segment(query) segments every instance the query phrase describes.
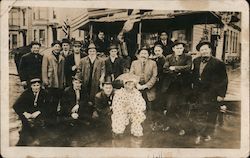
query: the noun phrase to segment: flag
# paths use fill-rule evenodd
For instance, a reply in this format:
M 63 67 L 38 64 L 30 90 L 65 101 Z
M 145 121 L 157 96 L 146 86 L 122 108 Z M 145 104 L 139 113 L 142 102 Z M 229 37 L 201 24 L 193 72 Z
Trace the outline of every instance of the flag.
M 65 37 L 68 38 L 69 38 L 69 29 L 70 27 L 68 23 L 68 19 L 67 19 L 63 21 L 62 29 L 65 34 Z

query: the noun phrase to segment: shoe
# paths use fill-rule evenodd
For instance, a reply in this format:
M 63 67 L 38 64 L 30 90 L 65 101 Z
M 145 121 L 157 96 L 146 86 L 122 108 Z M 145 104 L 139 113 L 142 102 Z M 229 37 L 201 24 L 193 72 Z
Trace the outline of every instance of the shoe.
M 210 135 L 207 135 L 205 139 L 203 139 L 207 142 L 212 140 L 210 139 L 212 139 Z
M 201 137 L 199 135 L 197 138 L 196 136 L 195 143 L 196 144 L 200 144 L 201 140 Z
M 179 135 L 181 136 L 185 135 L 185 130 L 180 130 Z

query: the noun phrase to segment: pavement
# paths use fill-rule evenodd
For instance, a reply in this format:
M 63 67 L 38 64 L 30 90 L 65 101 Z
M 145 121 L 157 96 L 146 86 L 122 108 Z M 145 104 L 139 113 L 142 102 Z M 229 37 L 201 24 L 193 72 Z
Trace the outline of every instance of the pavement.
M 110 133 L 104 134 L 102 129 L 89 125 L 87 125 L 76 130 L 72 133 L 77 138 L 73 141 L 68 139 L 67 135 L 73 131 L 68 128 L 56 128 L 49 129 L 42 135 L 43 143 L 39 146 L 47 146 L 60 147 L 64 146 L 79 147 L 125 147 L 134 148 L 138 147 L 149 148 L 230 148 L 228 149 L 236 148 L 240 148 L 240 86 L 240 68 L 234 69 L 228 68 L 229 85 L 226 97 L 227 102 L 226 103 L 235 112 L 232 114 L 228 114 L 224 115 L 224 125 L 222 126 L 217 125 L 211 141 L 202 143 L 198 145 L 194 144 L 195 137 L 191 129 L 188 129 L 186 135 L 180 137 L 175 130 L 171 129 L 167 131 L 158 130 L 153 132 L 150 126 L 150 120 L 147 118 L 143 124 L 144 132 L 144 136 L 140 139 L 135 138 L 129 134 L 130 127 L 127 127 L 124 136 L 119 139 L 113 139 Z M 10 119 L 9 117 L 10 125 L 10 145 L 15 146 L 19 139 L 19 132 L 21 128 L 21 123 L 18 119 L 18 117 L 12 108 L 13 104 L 17 98 L 23 92 L 23 88 L 20 85 L 20 80 L 17 73 L 13 59 L 9 61 L 10 75 L 9 92 L 10 108 Z M 157 112 L 151 112 L 151 115 L 157 115 Z

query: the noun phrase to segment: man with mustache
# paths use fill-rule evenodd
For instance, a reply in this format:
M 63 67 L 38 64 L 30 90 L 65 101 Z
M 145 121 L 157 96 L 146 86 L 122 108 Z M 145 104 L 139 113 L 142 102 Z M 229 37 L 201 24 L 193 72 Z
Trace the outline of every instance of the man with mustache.
M 211 137 L 214 131 L 218 112 L 220 107 L 218 103 L 224 100 L 225 95 L 227 90 L 228 80 L 225 64 L 218 59 L 212 56 L 212 45 L 209 41 L 203 40 L 196 46 L 197 51 L 199 51 L 201 56 L 195 59 L 194 59 L 193 63 L 194 67 L 193 72 L 193 81 L 194 89 L 196 100 L 196 106 L 192 108 L 191 115 L 194 122 L 197 136 L 195 141 L 196 145 L 200 143 L 202 136 L 205 141 L 210 141 L 212 137 Z
M 144 98 L 147 104 L 147 107 L 150 111 L 151 109 L 151 105 L 153 100 L 154 101 L 156 97 L 156 89 L 155 85 L 157 78 L 157 65 L 155 61 L 149 59 L 149 53 L 147 49 L 145 48 L 141 48 L 143 49 L 139 50 L 139 56 L 138 60 L 133 61 L 131 65 L 130 72 L 131 73 L 135 75 L 140 77 L 140 82 L 136 85 L 137 89 L 141 91 Z

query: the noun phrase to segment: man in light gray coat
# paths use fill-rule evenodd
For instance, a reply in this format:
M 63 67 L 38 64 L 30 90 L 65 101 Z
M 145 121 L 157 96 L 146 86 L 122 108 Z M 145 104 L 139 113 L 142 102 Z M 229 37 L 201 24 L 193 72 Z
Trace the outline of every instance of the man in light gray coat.
M 52 102 L 53 108 L 52 106 L 50 110 L 51 115 L 49 116 L 53 117 L 56 116 L 56 113 L 58 109 L 58 105 L 63 89 L 65 84 L 64 67 L 64 58 L 60 53 L 61 49 L 61 45 L 60 41 L 54 41 L 51 46 L 52 46 L 53 49 L 52 52 L 45 54 L 44 55 L 42 63 L 42 77 L 43 83 L 46 89 L 48 89 L 49 93 L 52 98 Z

